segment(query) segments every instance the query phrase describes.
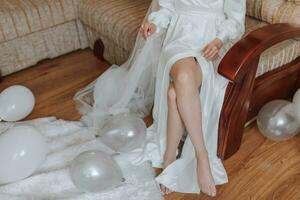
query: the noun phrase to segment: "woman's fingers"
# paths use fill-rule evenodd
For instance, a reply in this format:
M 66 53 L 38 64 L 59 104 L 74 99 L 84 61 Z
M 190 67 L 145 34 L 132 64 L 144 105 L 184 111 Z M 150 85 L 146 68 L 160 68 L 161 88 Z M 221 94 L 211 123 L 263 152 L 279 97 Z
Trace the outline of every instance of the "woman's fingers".
M 220 39 L 216 38 L 203 49 L 202 52 L 203 55 L 206 59 L 213 60 L 217 59 L 219 55 L 219 51 L 223 44 L 223 43 Z
M 210 55 L 208 55 L 207 59 L 212 60 L 214 60 L 214 58 L 218 53 L 219 52 L 215 52 L 211 53 Z
M 147 39 L 148 31 L 148 25 L 149 27 L 148 23 L 143 23 L 145 24 L 142 24 L 141 28 L 140 26 L 139 34 L 145 39 Z
M 209 49 L 209 45 L 205 46 L 205 47 L 202 51 L 202 53 L 204 56 L 208 53 Z
M 148 36 L 150 36 L 155 33 L 156 29 L 156 27 L 152 25 L 150 25 L 150 30 L 149 28 Z
M 148 37 L 149 28 L 149 24 L 147 23 L 145 24 L 144 25 L 144 31 L 143 35 L 144 33 L 144 38 L 147 39 Z
M 143 31 L 144 31 L 142 27 L 139 29 L 139 33 L 142 37 L 143 35 Z
M 212 45 L 209 45 L 203 49 L 203 56 L 208 59 L 211 60 L 213 60 L 218 54 L 219 50 L 216 46 Z
M 220 58 L 219 53 L 216 53 L 211 60 L 215 60 L 219 58 L 219 56 Z
M 144 24 L 142 24 L 139 30 L 139 34 L 145 39 L 144 34 Z
M 157 27 L 153 24 L 146 22 L 140 27 L 140 28 L 139 32 L 144 39 L 147 40 L 149 36 L 151 36 L 154 32 L 155 34 L 156 28 Z
M 210 45 L 206 46 L 208 47 L 203 51 L 203 56 L 206 58 L 210 57 L 209 56 L 213 51 L 213 47 Z
M 211 50 L 207 55 L 208 58 L 210 59 L 215 56 L 218 52 L 218 49 L 216 48 L 212 48 Z

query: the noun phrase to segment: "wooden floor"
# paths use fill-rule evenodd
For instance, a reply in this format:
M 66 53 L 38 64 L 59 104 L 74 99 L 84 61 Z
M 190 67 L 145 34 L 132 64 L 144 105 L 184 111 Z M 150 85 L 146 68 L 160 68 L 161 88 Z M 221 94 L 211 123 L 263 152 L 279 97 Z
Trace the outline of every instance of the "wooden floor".
M 257 128 L 254 124 L 245 129 L 245 135 L 241 150 L 234 156 L 224 162 L 226 168 L 229 175 L 229 183 L 218 187 L 218 195 L 215 199 L 225 200 L 272 199 L 285 200 L 296 199 L 300 200 L 300 135 L 291 140 L 283 142 L 277 143 L 267 140 L 259 134 Z M 50 116 L 54 116 L 68 120 L 78 120 L 80 117 L 76 110 L 75 105 L 72 98 L 76 91 L 83 87 L 102 73 L 109 66 L 99 61 L 95 58 L 90 50 L 85 50 L 76 52 L 51 60 L 44 61 L 33 67 L 6 77 L 0 84 L 0 91 L 9 86 L 16 84 L 21 84 L 30 88 L 34 93 L 36 97 L 36 106 L 33 113 L 27 119 Z M 167 200 L 194 200 L 213 199 L 202 195 L 192 195 L 175 193 L 164 198 Z

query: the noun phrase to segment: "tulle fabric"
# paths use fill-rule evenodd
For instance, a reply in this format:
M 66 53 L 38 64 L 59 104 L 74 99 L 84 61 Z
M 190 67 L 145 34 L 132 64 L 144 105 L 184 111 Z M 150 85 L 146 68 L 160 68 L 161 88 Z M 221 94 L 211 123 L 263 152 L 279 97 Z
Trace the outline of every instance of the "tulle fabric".
M 74 97 L 78 109 L 82 116 L 82 121 L 97 133 L 101 128 L 107 119 L 112 115 L 124 112 L 132 112 L 136 114 L 140 117 L 143 117 L 149 114 L 153 105 L 153 101 L 155 86 L 155 77 L 158 60 L 165 35 L 166 34 L 162 33 L 150 38 L 151 41 L 146 41 L 138 34 L 135 45 L 135 46 L 128 60 L 123 64 L 121 66 L 113 65 L 96 80 L 91 83 L 86 87 L 77 92 Z M 159 6 L 157 0 L 153 0 L 151 5 L 145 18 L 152 12 L 159 9 Z M 146 63 L 144 58 L 148 58 Z

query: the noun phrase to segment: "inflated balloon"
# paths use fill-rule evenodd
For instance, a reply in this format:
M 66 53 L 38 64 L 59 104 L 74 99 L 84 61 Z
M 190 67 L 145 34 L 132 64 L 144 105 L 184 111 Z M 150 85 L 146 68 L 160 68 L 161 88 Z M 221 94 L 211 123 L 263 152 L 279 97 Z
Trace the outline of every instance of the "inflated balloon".
M 293 98 L 293 102 L 295 107 L 294 108 L 295 115 L 299 123 L 300 123 L 300 88 L 295 94 Z
M 101 141 L 112 149 L 118 152 L 130 152 L 138 148 L 143 148 L 145 144 L 146 134 L 146 130 L 147 128 L 143 120 L 139 118 L 132 114 L 127 113 L 119 114 L 114 116 L 104 124 L 102 131 L 101 129 L 100 137 Z
M 34 107 L 35 101 L 35 99 L 33 93 L 27 88 L 23 86 L 17 85 L 6 88 L 0 95 L 0 120 L 8 121 L 11 122 L 18 121 L 23 119 L 31 113 Z
M 296 135 L 300 131 L 300 127 L 298 122 L 295 116 L 293 108 L 293 104 L 288 101 L 282 100 L 276 100 L 268 103 L 261 109 L 258 115 L 257 120 L 258 127 L 262 134 L 266 137 L 272 140 L 279 141 L 286 140 Z
M 8 130 L 0 135 L 0 184 L 11 183 L 25 178 L 33 174 L 36 169 L 40 166 L 45 159 L 47 150 L 47 147 L 45 139 L 40 133 L 37 129 L 31 126 L 24 125 L 20 125 L 12 128 Z
M 72 162 L 70 168 L 70 175 L 73 182 L 76 187 L 80 190 L 86 192 L 99 192 L 107 190 L 112 189 L 122 184 L 123 179 L 122 172 L 120 168 L 113 158 L 109 155 L 103 152 L 99 151 L 87 151 L 78 155 Z

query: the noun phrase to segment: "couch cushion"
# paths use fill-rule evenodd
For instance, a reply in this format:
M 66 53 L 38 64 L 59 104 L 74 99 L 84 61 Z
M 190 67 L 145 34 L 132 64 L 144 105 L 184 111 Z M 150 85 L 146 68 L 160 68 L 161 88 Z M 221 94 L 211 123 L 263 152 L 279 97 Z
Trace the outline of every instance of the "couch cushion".
M 298 0 L 247 0 L 247 15 L 266 22 L 274 24 L 275 23 L 291 23 L 295 25 L 300 25 L 300 1 Z
M 251 17 L 262 20 L 261 12 L 262 10 L 261 11 L 263 0 L 246 0 L 246 14 Z
M 79 17 L 86 26 L 97 31 L 102 39 L 107 50 L 111 50 L 111 54 L 116 53 L 120 54 L 119 50 L 123 48 L 123 51 L 129 52 L 133 47 L 137 33 L 139 27 L 143 19 L 147 12 L 149 6 L 152 0 L 86 0 L 83 2 L 79 3 L 78 7 L 79 13 Z M 116 60 L 110 60 L 110 62 L 120 64 L 125 61 L 122 59 Z
M 36 32 L 68 21 L 76 19 L 76 0 L 15 0 L 1 0 L 0 11 L 0 43 L 4 42 Z
M 277 11 L 273 16 L 272 24 L 273 23 L 289 23 L 293 24 L 297 26 L 300 26 L 300 2 L 298 1 L 299 2 L 293 1 L 295 2 L 286 2 L 280 6 L 280 7 Z M 266 7 L 265 10 L 267 9 Z

